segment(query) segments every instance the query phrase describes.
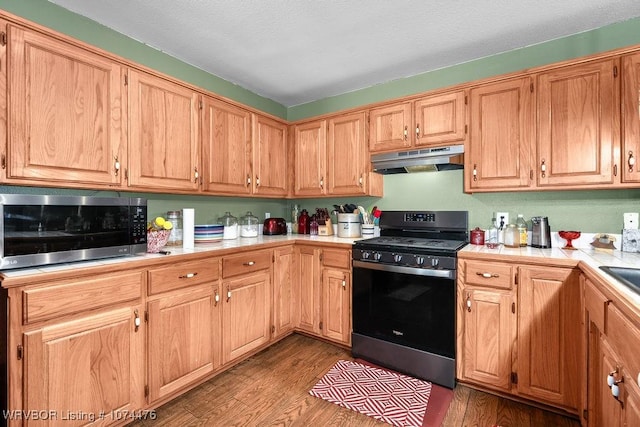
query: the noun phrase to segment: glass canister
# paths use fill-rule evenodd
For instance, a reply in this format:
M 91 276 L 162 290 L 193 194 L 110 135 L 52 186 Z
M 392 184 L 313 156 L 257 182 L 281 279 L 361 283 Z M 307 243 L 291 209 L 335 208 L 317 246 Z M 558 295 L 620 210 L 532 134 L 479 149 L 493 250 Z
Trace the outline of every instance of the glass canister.
M 223 239 L 236 239 L 238 236 L 238 222 L 237 218 L 233 216 L 230 212 L 225 212 L 225 215 L 219 218 L 218 217 L 218 222 L 224 226 L 223 233 Z
M 182 211 L 167 211 L 167 220 L 171 222 L 173 226 L 168 240 L 166 244 L 168 246 L 183 246 L 183 228 Z
M 259 219 L 255 216 L 253 216 L 251 212 L 248 210 L 245 216 L 241 217 L 240 222 L 240 237 L 257 237 L 258 235 L 259 223 Z
M 515 224 L 508 224 L 505 230 L 504 237 L 504 245 L 507 247 L 516 248 L 520 247 L 520 235 L 518 229 Z

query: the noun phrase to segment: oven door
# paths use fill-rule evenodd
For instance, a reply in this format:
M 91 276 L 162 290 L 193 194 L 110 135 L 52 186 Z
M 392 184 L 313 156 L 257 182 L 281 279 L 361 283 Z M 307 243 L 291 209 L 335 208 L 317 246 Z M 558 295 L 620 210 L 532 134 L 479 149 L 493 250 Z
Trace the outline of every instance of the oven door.
M 353 292 L 352 299 L 353 321 L 353 332 L 359 334 L 455 359 L 455 270 L 433 270 L 381 264 L 353 260 Z

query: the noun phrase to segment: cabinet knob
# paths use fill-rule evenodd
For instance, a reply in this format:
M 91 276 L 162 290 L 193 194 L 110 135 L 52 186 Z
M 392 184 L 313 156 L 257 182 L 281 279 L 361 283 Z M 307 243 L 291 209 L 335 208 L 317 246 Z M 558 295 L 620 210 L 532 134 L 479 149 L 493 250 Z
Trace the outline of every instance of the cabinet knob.
M 404 133 L 404 140 L 407 141 L 408 137 L 408 128 L 405 124 L 403 135 Z
M 546 166 L 545 159 L 542 159 L 541 164 L 541 174 L 542 178 L 545 178 L 546 176 Z
M 251 184 L 251 179 L 249 175 L 247 175 L 246 187 L 247 186 L 248 188 Z
M 470 295 L 469 293 L 467 294 L 466 303 L 467 311 L 470 312 L 471 312 L 471 302 Z
M 495 273 L 483 272 L 476 272 L 476 274 L 485 278 L 498 278 L 499 276 L 499 275 Z
M 255 265 L 255 262 L 254 261 L 251 261 L 243 263 L 244 266 L 251 266 Z
M 229 287 L 227 287 L 227 297 L 226 301 L 229 302 L 232 294 Z
M 138 331 L 141 324 L 141 320 L 139 314 L 138 309 L 135 309 L 134 312 L 134 331 L 136 332 Z
M 255 179 L 256 185 L 256 187 L 259 187 L 260 185 L 260 181 L 258 176 L 257 175 Z
M 189 279 L 194 277 L 197 276 L 198 273 L 196 272 L 194 273 L 189 273 L 179 276 L 179 279 Z
M 119 171 L 121 167 L 118 157 L 119 156 L 115 156 L 114 159 L 114 173 L 117 178 Z
M 631 151 L 629 151 L 628 164 L 629 168 L 629 172 L 632 172 L 636 161 L 635 157 L 633 156 L 633 152 Z
M 416 126 L 416 138 L 419 139 L 420 137 L 420 126 L 418 123 Z
M 217 306 L 219 301 L 220 301 L 220 297 L 218 292 L 216 289 L 214 297 L 214 307 Z
M 474 164 L 473 169 L 473 181 L 477 181 L 477 164 Z
M 324 180 L 323 176 L 321 176 L 320 181 L 320 188 L 323 189 L 324 187 Z
M 195 167 L 194 170 L 194 183 L 197 183 L 198 182 L 199 174 L 197 167 Z

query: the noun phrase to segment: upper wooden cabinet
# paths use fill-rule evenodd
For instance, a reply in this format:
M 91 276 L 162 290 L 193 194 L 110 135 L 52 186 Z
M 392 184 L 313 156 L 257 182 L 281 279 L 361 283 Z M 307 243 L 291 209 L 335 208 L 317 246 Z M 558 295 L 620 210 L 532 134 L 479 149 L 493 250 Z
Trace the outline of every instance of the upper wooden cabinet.
M 575 186 L 583 186 L 614 183 L 614 175 L 619 173 L 615 154 L 619 141 L 619 91 L 614 74 L 618 63 L 618 59 L 606 59 L 562 68 L 539 74 L 537 78 L 537 112 L 538 116 L 537 137 L 536 177 L 538 187 Z
M 638 158 L 640 151 L 640 54 L 636 53 L 622 57 L 622 98 L 621 102 L 622 108 L 622 113 L 621 117 L 622 125 L 621 158 L 622 180 L 626 183 L 635 183 L 640 182 L 640 176 Z
M 266 197 L 271 196 L 283 197 L 288 194 L 288 143 L 287 126 L 280 122 L 254 113 L 252 117 L 253 129 L 252 135 L 253 161 L 253 194 Z
M 194 191 L 199 188 L 199 149 L 199 94 L 191 89 L 153 75 L 131 69 L 128 73 L 129 115 L 129 170 L 128 177 L 130 187 L 154 190 Z
M 8 113 L 9 119 L 6 157 L 2 156 L 3 169 L 6 162 L 6 177 L 14 184 L 31 183 L 47 186 L 76 187 L 91 188 L 122 185 L 123 174 L 117 165 L 126 165 L 125 114 L 123 107 L 123 86 L 122 67 L 117 63 L 80 47 L 10 24 L 8 29 L 8 60 L 11 65 L 8 69 Z M 8 61 L 2 61 L 2 73 L 6 72 Z M 3 93 L 3 103 L 7 99 Z
M 534 120 L 534 109 L 532 87 L 532 78 L 524 77 L 480 86 L 470 90 L 470 135 L 465 148 L 465 191 L 472 191 L 524 188 L 530 186 L 530 162 L 535 133 Z
M 320 120 L 297 125 L 294 127 L 295 137 L 295 179 L 294 194 L 297 196 L 320 196 L 326 194 L 326 143 L 327 125 L 326 120 Z
M 464 90 L 428 96 L 416 100 L 370 109 L 369 133 L 369 151 L 374 152 L 397 151 L 412 147 L 433 146 L 458 143 L 463 144 L 466 138 L 466 95 Z

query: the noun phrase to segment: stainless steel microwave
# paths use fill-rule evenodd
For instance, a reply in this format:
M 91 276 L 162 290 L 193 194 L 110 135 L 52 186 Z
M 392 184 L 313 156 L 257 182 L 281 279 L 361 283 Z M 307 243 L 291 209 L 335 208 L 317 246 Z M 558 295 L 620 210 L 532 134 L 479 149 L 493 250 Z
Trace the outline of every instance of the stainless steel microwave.
M 0 270 L 20 268 L 135 254 L 146 250 L 147 200 L 142 198 L 34 195 L 0 194 Z

